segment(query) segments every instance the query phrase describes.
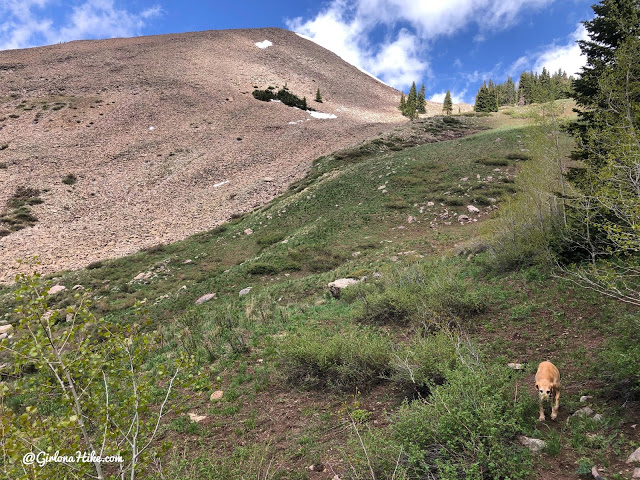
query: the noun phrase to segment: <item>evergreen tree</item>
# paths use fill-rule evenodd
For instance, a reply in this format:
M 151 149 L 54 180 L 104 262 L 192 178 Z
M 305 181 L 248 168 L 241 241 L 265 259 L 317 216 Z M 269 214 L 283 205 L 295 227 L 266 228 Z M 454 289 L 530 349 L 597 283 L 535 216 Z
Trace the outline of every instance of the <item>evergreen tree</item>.
M 422 84 L 417 96 L 417 109 L 419 113 L 426 113 L 426 103 L 425 92 L 425 88 L 424 84 Z
M 406 98 L 404 92 L 401 92 L 401 97 L 400 101 L 399 110 L 401 111 L 402 115 L 405 115 L 406 113 Z
M 322 96 L 318 87 L 316 94 L 315 101 L 319 103 L 322 103 Z
M 417 93 L 416 85 L 414 80 L 410 89 L 406 102 L 405 116 L 406 116 L 413 120 L 417 117 L 418 98 Z
M 443 103 L 443 112 L 447 115 L 451 115 L 453 106 L 451 97 L 450 92 L 448 89 Z

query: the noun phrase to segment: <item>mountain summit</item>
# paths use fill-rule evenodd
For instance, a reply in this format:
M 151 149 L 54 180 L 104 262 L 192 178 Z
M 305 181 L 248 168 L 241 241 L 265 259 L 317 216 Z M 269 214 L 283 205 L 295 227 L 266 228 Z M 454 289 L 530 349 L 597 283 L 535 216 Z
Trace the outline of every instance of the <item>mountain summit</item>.
M 37 190 L 42 203 L 30 207 L 37 223 L 0 237 L 0 280 L 9 280 L 16 271 L 16 259 L 38 255 L 46 272 L 81 267 L 99 259 L 122 256 L 159 243 L 174 241 L 226 221 L 234 213 L 247 211 L 266 202 L 307 171 L 313 159 L 377 135 L 403 121 L 397 107 L 400 93 L 307 39 L 285 29 L 258 29 L 215 31 L 96 41 L 79 41 L 38 48 L 0 52 L 0 145 L 7 145 L 0 153 L 0 215 L 20 186 Z M 316 115 L 275 102 L 260 102 L 251 95 L 254 88 L 279 90 L 285 86 L 323 115 Z M 318 89 L 323 103 L 314 102 Z

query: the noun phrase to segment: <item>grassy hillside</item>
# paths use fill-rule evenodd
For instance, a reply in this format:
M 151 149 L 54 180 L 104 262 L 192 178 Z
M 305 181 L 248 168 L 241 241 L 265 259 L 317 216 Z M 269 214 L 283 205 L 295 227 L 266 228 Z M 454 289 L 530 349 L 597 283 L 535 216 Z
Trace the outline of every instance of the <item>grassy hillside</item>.
M 141 368 L 165 387 L 165 377 L 181 354 L 189 357 L 158 439 L 157 460 L 146 467 L 140 478 L 311 478 L 483 478 L 575 478 L 596 464 L 613 478 L 627 478 L 626 456 L 638 445 L 638 434 L 632 425 L 640 410 L 624 372 L 629 345 L 637 341 L 637 312 L 589 291 L 580 290 L 539 262 L 513 270 L 496 267 L 493 237 L 500 212 L 521 195 L 520 171 L 538 161 L 538 132 L 528 125 L 524 109 L 511 109 L 489 117 L 458 116 L 420 121 L 396 133 L 317 160 L 307 177 L 273 202 L 217 228 L 171 245 L 160 245 L 124 259 L 98 262 L 85 269 L 45 278 L 49 285 L 65 285 L 67 290 L 48 297 L 50 310 L 73 311 L 80 292 L 90 292 L 91 310 L 105 322 L 123 326 L 144 317 L 149 339 Z M 538 422 L 533 376 L 539 361 L 550 359 L 559 367 L 564 381 L 559 420 Z M 35 405 L 46 419 L 62 416 L 59 395 L 13 394 L 10 387 L 3 403 L 19 416 Z M 543 439 L 548 443 L 540 455 L 533 455 L 517 441 L 518 434 Z M 362 280 L 334 299 L 326 284 L 343 277 Z M 0 295 L 6 322 L 19 320 L 10 288 Z M 591 395 L 590 405 L 603 419 L 570 416 L 581 407 L 580 396 Z M 12 371 L 6 366 L 5 383 L 48 374 L 42 370 Z M 565 158 L 573 145 L 563 136 L 559 145 Z M 428 134 L 443 141 L 419 145 Z M 156 409 L 163 402 L 161 392 L 154 392 Z M 520 371 L 507 368 L 509 362 L 524 364 Z M 195 301 L 206 294 L 216 294 L 199 305 Z M 195 423 L 188 412 L 207 417 Z M 209 399 L 218 390 L 222 398 Z

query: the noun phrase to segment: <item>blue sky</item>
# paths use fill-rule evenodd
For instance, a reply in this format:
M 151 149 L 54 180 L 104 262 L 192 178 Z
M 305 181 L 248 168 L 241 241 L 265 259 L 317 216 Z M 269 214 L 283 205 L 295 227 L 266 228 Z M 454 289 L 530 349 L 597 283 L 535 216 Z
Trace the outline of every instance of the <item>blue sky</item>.
M 251 1 L 93 0 L 0 0 L 0 49 L 24 48 L 80 39 L 119 37 L 232 28 L 282 27 L 301 33 L 393 86 L 407 91 L 412 81 L 425 84 L 428 98 L 441 101 L 447 89 L 451 90 L 454 100 L 472 103 L 476 92 L 483 79 L 505 80 L 508 74 L 516 80 L 522 70 L 540 70 L 545 66 L 552 71 L 562 68 L 570 74 L 578 71 L 583 62 L 574 40 L 587 38 L 580 21 L 592 18 L 591 0 L 289 0 L 275 2 Z

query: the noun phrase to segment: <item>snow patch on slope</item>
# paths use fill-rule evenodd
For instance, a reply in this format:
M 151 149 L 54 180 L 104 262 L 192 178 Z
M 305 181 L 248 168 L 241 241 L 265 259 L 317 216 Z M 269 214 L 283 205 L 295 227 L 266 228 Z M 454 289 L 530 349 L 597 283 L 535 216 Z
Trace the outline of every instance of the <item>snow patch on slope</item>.
M 258 48 L 262 49 L 266 49 L 268 47 L 273 45 L 273 43 L 268 40 L 265 40 L 261 42 L 256 42 L 255 44 Z

